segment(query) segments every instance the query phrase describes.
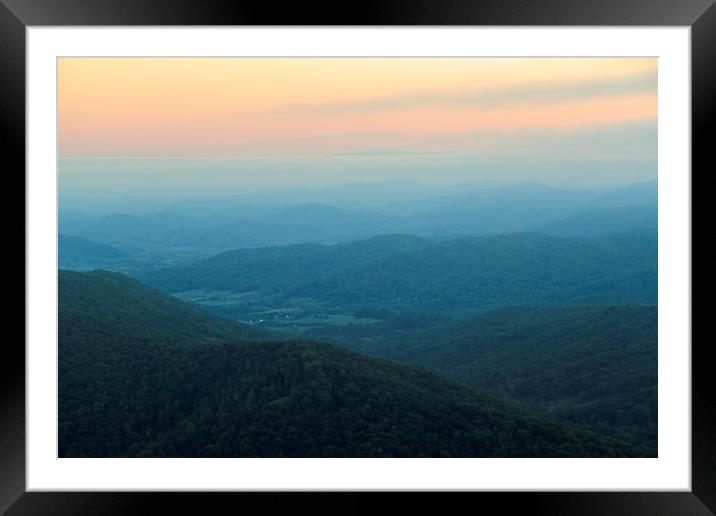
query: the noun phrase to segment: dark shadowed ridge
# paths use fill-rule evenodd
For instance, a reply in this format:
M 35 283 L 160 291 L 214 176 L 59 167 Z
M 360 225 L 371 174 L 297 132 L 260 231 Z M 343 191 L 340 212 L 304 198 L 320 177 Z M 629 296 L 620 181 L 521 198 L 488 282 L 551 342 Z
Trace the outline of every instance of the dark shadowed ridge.
M 513 307 L 493 311 L 479 317 L 457 322 L 439 321 L 427 315 L 416 321 L 408 321 L 414 329 L 388 321 L 357 328 L 342 327 L 320 328 L 311 334 L 315 338 L 329 340 L 352 350 L 428 368 L 461 379 L 500 395 L 519 400 L 557 420 L 576 423 L 651 447 L 655 455 L 657 446 L 657 393 L 658 311 L 656 306 L 632 305 L 584 305 L 543 308 Z

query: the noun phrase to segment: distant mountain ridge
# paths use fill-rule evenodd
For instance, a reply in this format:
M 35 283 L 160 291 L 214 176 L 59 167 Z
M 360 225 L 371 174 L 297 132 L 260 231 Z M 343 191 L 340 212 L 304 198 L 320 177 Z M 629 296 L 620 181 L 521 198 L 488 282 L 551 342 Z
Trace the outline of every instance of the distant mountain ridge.
M 658 201 L 656 180 L 608 190 L 566 190 L 534 183 L 522 183 L 511 185 L 467 185 L 457 188 L 433 191 L 427 186 L 409 185 L 410 194 L 402 195 L 397 184 L 382 192 L 379 184 L 348 185 L 317 191 L 305 191 L 285 199 L 279 193 L 262 195 L 176 201 L 165 208 L 172 211 L 141 215 L 114 214 L 92 217 L 65 210 L 60 213 L 60 232 L 127 249 L 159 250 L 166 247 L 174 253 L 196 252 L 196 248 L 215 254 L 226 250 L 296 244 L 309 242 L 329 244 L 359 240 L 382 234 L 400 233 L 440 239 L 450 235 L 479 235 L 531 231 L 551 232 L 551 225 L 569 220 L 569 235 L 593 236 L 606 210 L 610 210 L 610 229 L 621 231 L 648 228 L 644 224 L 636 225 L 626 209 L 656 208 Z M 355 197 L 365 199 L 366 203 L 348 203 L 352 190 Z M 558 226 L 555 234 L 562 234 Z
M 67 261 L 106 260 L 125 258 L 128 253 L 111 246 L 97 243 L 81 237 L 70 236 L 58 234 L 58 257 L 60 262 Z
M 596 236 L 629 231 L 648 230 L 654 230 L 658 228 L 658 210 L 657 206 L 641 205 L 626 206 L 586 210 L 538 228 L 538 232 L 559 236 Z

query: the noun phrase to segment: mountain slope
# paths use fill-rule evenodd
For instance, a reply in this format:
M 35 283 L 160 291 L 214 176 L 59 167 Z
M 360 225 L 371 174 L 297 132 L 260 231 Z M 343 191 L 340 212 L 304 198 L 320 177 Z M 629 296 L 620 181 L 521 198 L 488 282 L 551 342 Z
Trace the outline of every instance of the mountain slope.
M 141 279 L 154 287 L 173 292 L 204 288 L 241 292 L 253 290 L 284 291 L 310 279 L 317 280 L 362 264 L 389 256 L 401 255 L 431 246 L 431 241 L 406 235 L 387 235 L 360 241 L 328 246 L 319 244 L 302 244 L 279 247 L 269 247 L 225 252 L 190 265 L 165 269 L 145 275 Z
M 466 238 L 447 241 L 404 256 L 384 258 L 320 280 L 298 284 L 289 293 L 319 299 L 340 306 L 356 308 L 362 307 L 460 313 L 474 313 L 502 306 L 525 304 L 544 305 L 584 303 L 657 302 L 657 250 L 655 233 L 630 233 L 590 239 L 566 239 L 531 233 Z
M 468 386 L 428 372 L 351 353 L 329 345 L 306 342 L 207 342 L 205 334 L 198 345 L 185 342 L 197 328 L 163 316 L 168 307 L 181 311 L 163 295 L 116 274 L 98 272 L 86 274 L 61 273 L 60 282 L 59 367 L 59 457 L 195 457 L 199 456 L 348 457 L 371 456 L 396 457 L 425 456 L 627 456 L 643 454 L 644 450 L 588 432 L 545 421 L 513 405 Z M 126 300 L 140 301 L 139 294 L 147 295 L 136 310 L 129 309 Z M 211 328 L 208 334 L 219 337 L 224 331 Z M 195 309 L 186 306 L 185 313 L 196 315 Z M 173 337 L 180 345 L 171 345 Z
M 66 260 L 71 261 L 102 259 L 114 259 L 126 257 L 127 253 L 111 246 L 101 244 L 79 237 L 67 236 L 59 233 L 58 238 L 58 253 L 60 261 Z
M 239 292 L 254 291 L 254 298 L 264 303 L 272 295 L 271 303 L 279 307 L 290 300 L 309 299 L 325 307 L 352 312 L 368 309 L 387 309 L 397 311 L 427 311 L 460 314 L 472 314 L 498 307 L 520 304 L 541 305 L 638 302 L 655 304 L 657 296 L 657 232 L 634 232 L 595 238 L 561 238 L 533 233 L 526 233 L 464 238 L 438 242 L 402 235 L 391 235 L 335 246 L 307 245 L 228 252 L 187 266 L 159 270 L 142 278 L 149 284 L 170 292 L 179 292 L 195 289 L 212 289 Z
M 654 230 L 658 228 L 658 210 L 655 206 L 623 206 L 582 211 L 560 220 L 549 223 L 539 228 L 539 232 L 559 236 L 587 236 L 606 235 L 625 231 Z
M 625 206 L 635 206 L 639 205 L 656 207 L 658 204 L 658 180 L 652 180 L 628 185 L 605 193 L 592 200 L 588 204 L 595 208 L 599 207 L 601 208 Z
M 570 421 L 599 431 L 649 444 L 656 453 L 657 417 L 657 306 L 624 305 L 620 306 L 575 306 L 535 309 L 514 307 L 494 311 L 477 318 L 425 328 L 413 322 L 414 331 L 377 325 L 373 328 L 333 328 L 329 331 L 314 331 L 313 337 L 327 339 L 354 350 L 432 369 L 472 383 L 497 394 L 516 399 L 560 421 Z
M 140 216 L 117 213 L 94 217 L 86 217 L 79 219 L 59 220 L 60 231 L 68 235 L 79 236 L 105 243 L 115 244 L 131 242 L 135 245 L 139 242 L 152 239 L 166 240 L 166 235 L 177 231 L 205 226 L 206 222 L 195 217 L 188 216 L 171 213 L 158 213 Z
M 123 274 L 99 270 L 84 273 L 59 270 L 59 306 L 60 332 L 70 335 L 76 331 L 81 332 L 88 331 L 97 336 L 109 336 L 135 342 L 159 342 L 173 344 L 189 342 L 196 343 L 232 340 L 259 340 L 266 338 L 263 333 L 252 327 L 210 314 L 153 289 Z

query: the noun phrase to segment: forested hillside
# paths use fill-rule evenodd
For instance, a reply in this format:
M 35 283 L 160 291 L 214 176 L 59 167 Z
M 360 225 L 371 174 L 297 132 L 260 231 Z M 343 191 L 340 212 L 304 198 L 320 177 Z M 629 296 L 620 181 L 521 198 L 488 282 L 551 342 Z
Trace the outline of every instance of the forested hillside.
M 231 340 L 260 340 L 266 337 L 264 333 L 255 328 L 211 314 L 151 288 L 123 274 L 99 270 L 85 273 L 59 270 L 59 321 L 61 334 L 69 337 L 75 335 L 101 340 L 106 337 L 122 341 L 163 343 L 175 346 L 182 343 L 197 343 Z
M 164 269 L 147 275 L 142 278 L 153 286 L 171 292 L 203 288 L 211 288 L 238 291 L 264 290 L 268 292 L 285 292 L 303 282 L 324 278 L 378 260 L 408 254 L 435 245 L 429 240 L 406 235 L 387 235 L 360 241 L 334 245 L 306 244 L 230 251 L 186 266 Z
M 615 207 L 588 210 L 580 212 L 560 220 L 552 222 L 539 228 L 539 232 L 560 236 L 587 236 L 606 235 L 619 232 L 646 230 L 656 230 L 658 226 L 658 211 L 657 206 L 637 206 Z
M 148 283 L 169 292 L 209 289 L 252 294 L 237 304 L 236 311 L 249 310 L 242 303 L 254 303 L 266 308 L 282 308 L 297 300 L 306 300 L 325 309 L 338 309 L 354 313 L 361 310 L 426 311 L 456 314 L 472 314 L 503 306 L 527 304 L 542 306 L 568 304 L 637 302 L 654 304 L 657 299 L 657 232 L 644 231 L 589 238 L 563 238 L 534 233 L 524 233 L 462 238 L 438 242 L 402 235 L 390 235 L 357 242 L 329 246 L 313 244 L 232 251 L 186 266 L 164 269 L 141 277 Z
M 80 237 L 58 234 L 58 258 L 59 266 L 63 268 L 88 269 L 100 264 L 111 267 L 127 258 L 127 253 L 121 250 L 111 246 L 99 243 Z
M 650 446 L 656 454 L 657 418 L 657 306 L 624 305 L 620 306 L 573 306 L 537 309 L 522 307 L 512 307 L 491 312 L 480 317 L 461 321 L 438 321 L 426 316 L 403 316 L 372 325 L 316 328 L 311 333 L 312 337 L 334 342 L 353 350 L 421 366 L 459 378 L 497 394 L 518 400 L 559 421 L 568 421 Z
M 205 314 L 118 274 L 97 271 L 92 273 L 60 273 L 59 338 L 59 456 L 64 457 L 146 457 L 245 456 L 342 457 L 375 456 L 393 457 L 526 456 L 637 456 L 649 451 L 589 432 L 549 422 L 472 387 L 429 372 L 360 355 L 325 344 L 305 342 L 236 342 L 247 335 L 240 325 Z

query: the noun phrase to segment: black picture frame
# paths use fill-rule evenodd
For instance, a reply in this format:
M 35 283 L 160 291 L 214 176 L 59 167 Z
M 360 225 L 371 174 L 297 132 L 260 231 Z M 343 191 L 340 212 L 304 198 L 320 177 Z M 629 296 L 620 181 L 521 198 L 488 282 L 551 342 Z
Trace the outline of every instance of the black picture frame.
M 197 0 L 175 1 L 167 0 L 0 0 L 0 90 L 3 160 L 16 164 L 4 170 L 19 177 L 18 170 L 25 168 L 25 29 L 29 26 L 142 25 L 468 25 L 691 26 L 692 120 L 692 185 L 695 169 L 706 175 L 714 153 L 708 136 L 716 123 L 716 7 L 713 0 L 513 0 L 466 0 L 439 2 L 425 0 L 319 4 Z M 386 507 L 382 493 L 322 494 L 320 500 L 302 493 L 261 495 L 249 493 L 93 493 L 25 492 L 25 353 L 19 339 L 4 339 L 0 399 L 0 509 L 11 515 L 46 514 L 131 514 L 151 512 L 207 513 L 215 503 L 244 504 L 258 501 L 270 510 L 284 505 L 293 511 L 304 509 L 341 514 L 372 512 Z M 692 339 L 692 492 L 488 493 L 460 494 L 474 507 L 499 506 L 501 512 L 518 509 L 547 514 L 606 514 L 695 515 L 716 513 L 715 385 L 705 341 Z M 418 495 L 412 500 L 425 509 L 446 510 L 444 498 Z

